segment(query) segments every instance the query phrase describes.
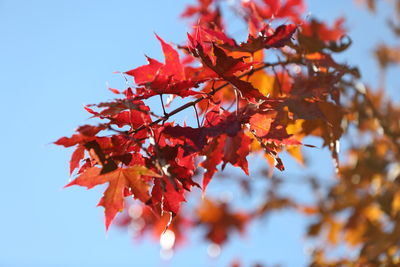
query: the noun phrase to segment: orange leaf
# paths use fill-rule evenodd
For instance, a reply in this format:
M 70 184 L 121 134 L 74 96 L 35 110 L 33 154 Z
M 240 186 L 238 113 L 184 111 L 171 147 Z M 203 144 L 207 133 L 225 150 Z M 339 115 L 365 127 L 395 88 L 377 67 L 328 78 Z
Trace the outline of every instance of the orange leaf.
M 253 115 L 250 120 L 250 129 L 253 131 L 255 131 L 256 135 L 260 137 L 266 136 L 269 132 L 272 121 L 272 114 L 262 114 L 256 113 L 258 114 Z
M 259 72 L 256 72 L 248 78 L 248 81 L 264 95 L 266 96 L 271 95 L 273 95 L 274 86 L 275 78 L 262 71 L 257 71 Z
M 219 221 L 222 216 L 222 211 L 219 206 L 218 206 L 213 202 L 210 200 L 206 198 L 204 198 L 201 205 L 196 211 L 197 215 L 202 222 L 209 223 L 214 223 L 218 221 Z

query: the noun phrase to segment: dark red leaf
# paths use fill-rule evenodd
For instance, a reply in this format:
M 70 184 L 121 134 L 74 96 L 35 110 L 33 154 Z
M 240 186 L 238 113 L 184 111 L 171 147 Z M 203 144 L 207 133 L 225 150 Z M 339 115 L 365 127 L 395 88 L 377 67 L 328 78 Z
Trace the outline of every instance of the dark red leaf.
M 282 25 L 278 27 L 272 35 L 265 38 L 265 44 L 266 48 L 272 47 L 279 48 L 285 46 L 290 40 L 297 29 L 297 26 L 294 24 L 290 24 L 286 25 Z

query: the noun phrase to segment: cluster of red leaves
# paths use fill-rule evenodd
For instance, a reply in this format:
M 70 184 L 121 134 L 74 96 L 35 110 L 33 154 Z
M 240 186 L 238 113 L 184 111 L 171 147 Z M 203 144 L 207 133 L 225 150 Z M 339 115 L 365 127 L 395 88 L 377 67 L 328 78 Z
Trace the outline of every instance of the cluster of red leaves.
M 112 91 L 120 97 L 112 101 L 85 107 L 87 111 L 105 122 L 95 126 L 86 125 L 79 127 L 72 137 L 62 137 L 54 143 L 67 147 L 76 146 L 70 162 L 71 174 L 77 169 L 76 178 L 66 186 L 78 185 L 90 188 L 100 184 L 109 183 L 99 204 L 105 208 L 107 230 L 117 213 L 124 209 L 124 199 L 129 196 L 139 200 L 156 213 L 166 213 L 174 217 L 178 214 L 186 193 L 199 186 L 204 191 L 216 172 L 219 165 L 223 168 L 228 164 L 239 167 L 249 175 L 247 157 L 250 153 L 263 152 L 271 166 L 283 171 L 284 165 L 278 155 L 280 151 L 302 145 L 301 140 L 306 135 L 320 135 L 332 151 L 333 157 L 337 157 L 336 142 L 342 134 L 341 123 L 344 113 L 339 102 L 341 81 L 346 74 L 353 74 L 352 70 L 335 62 L 329 55 L 332 45 L 327 41 L 336 41 L 342 30 L 330 30 L 322 23 L 301 21 L 300 15 L 305 6 L 301 0 L 279 1 L 243 1 L 244 18 L 250 26 L 248 39 L 240 43 L 226 34 L 217 1 L 200 0 L 197 6 L 191 6 L 184 12 L 183 17 L 195 17 L 197 22 L 185 45 L 179 47 L 186 57 L 182 61 L 178 50 L 158 36 L 165 58 L 164 63 L 148 57 L 148 64 L 126 71 L 125 75 L 132 76 L 135 84 L 121 92 L 112 88 Z M 207 219 L 207 212 L 199 211 L 200 220 L 209 230 L 208 238 L 216 243 L 224 243 L 230 228 L 242 230 L 247 219 L 245 215 L 229 213 L 225 206 L 215 207 L 219 214 Z M 192 99 L 175 110 L 167 112 L 162 100 L 163 113 L 157 116 L 145 102 L 147 98 L 158 97 L 162 99 L 164 94 Z M 194 108 L 197 122 L 196 128 L 167 121 L 173 116 L 189 108 Z M 293 23 L 285 23 L 273 28 L 267 21 L 275 19 L 290 19 Z M 278 61 L 264 62 L 263 52 L 277 55 Z M 204 169 L 201 187 L 197 181 L 198 165 Z M 149 227 L 156 224 L 154 220 L 144 220 Z M 315 45 L 311 40 L 318 40 L 319 47 Z M 297 152 L 294 157 L 302 158 Z

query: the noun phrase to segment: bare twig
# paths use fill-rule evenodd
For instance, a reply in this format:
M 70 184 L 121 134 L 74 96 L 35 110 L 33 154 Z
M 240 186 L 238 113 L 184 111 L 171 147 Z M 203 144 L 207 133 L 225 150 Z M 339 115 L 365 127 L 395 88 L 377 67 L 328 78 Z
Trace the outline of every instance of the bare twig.
M 201 127 L 199 119 L 198 111 L 197 110 L 196 105 L 193 105 L 194 110 L 196 115 L 197 125 L 198 123 L 198 128 L 200 128 Z
M 167 114 L 165 108 L 162 95 L 163 94 L 159 94 L 159 95 L 161 102 L 164 116 L 165 115 Z

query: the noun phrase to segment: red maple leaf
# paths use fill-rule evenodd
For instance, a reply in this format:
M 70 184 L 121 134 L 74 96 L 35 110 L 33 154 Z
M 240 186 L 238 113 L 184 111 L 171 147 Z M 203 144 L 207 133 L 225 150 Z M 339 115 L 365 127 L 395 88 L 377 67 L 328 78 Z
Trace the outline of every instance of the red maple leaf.
M 160 177 L 161 176 L 143 166 L 135 165 L 127 168 L 119 168 L 111 172 L 101 174 L 101 168 L 93 167 L 88 169 L 67 185 L 65 187 L 76 185 L 87 187 L 89 189 L 101 184 L 108 182 L 108 186 L 103 196 L 98 205 L 105 207 L 105 222 L 107 231 L 112 221 L 118 212 L 122 211 L 124 207 L 124 192 L 127 187 L 135 198 L 145 202 L 150 198 L 149 193 L 149 184 L 141 177 L 144 176 Z
M 343 29 L 344 18 L 338 18 L 334 23 L 332 27 L 327 26 L 326 23 L 313 19 L 309 22 L 302 25 L 302 34 L 303 34 L 310 37 L 314 36 L 324 41 L 335 41 L 339 40 L 342 36 L 344 36 L 346 32 L 344 28 Z
M 157 35 L 156 36 L 161 44 L 165 59 L 165 64 L 161 63 L 154 59 L 147 57 L 149 64 L 124 72 L 127 74 L 134 77 L 136 85 L 145 86 L 137 92 L 141 95 L 136 98 L 148 98 L 157 94 L 175 94 L 184 97 L 197 94 L 199 93 L 190 89 L 197 86 L 202 81 L 196 81 L 186 78 L 185 69 L 180 60 L 178 52 Z
M 207 231 L 206 238 L 213 243 L 221 245 L 227 241 L 229 233 L 233 230 L 239 231 L 240 233 L 244 232 L 246 224 L 250 219 L 249 215 L 242 212 L 235 212 L 231 211 L 229 205 L 226 203 L 220 203 L 212 201 L 206 197 L 196 211 L 197 217 L 200 223 L 201 223 L 206 227 Z
M 289 44 L 293 36 L 297 29 L 297 25 L 293 24 L 281 25 L 274 30 L 266 24 L 263 27 L 256 36 L 249 35 L 247 42 L 243 42 L 238 45 L 235 42 L 233 46 L 231 42 L 226 42 L 226 41 L 221 44 L 222 47 L 230 51 L 239 51 L 243 52 L 254 53 L 262 49 L 276 48 L 280 48 L 284 46 Z M 217 35 L 220 36 L 221 34 Z M 226 38 L 222 39 L 225 40 Z

